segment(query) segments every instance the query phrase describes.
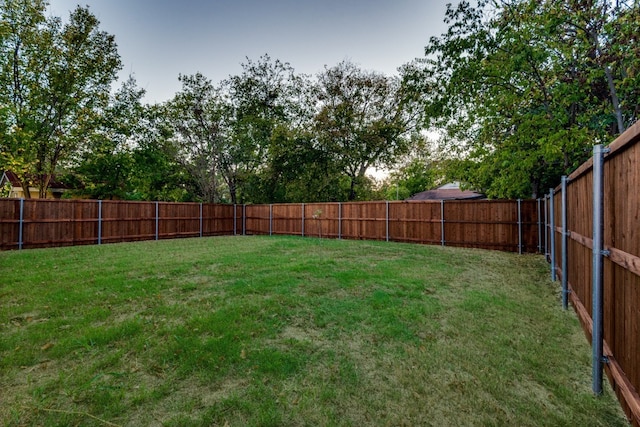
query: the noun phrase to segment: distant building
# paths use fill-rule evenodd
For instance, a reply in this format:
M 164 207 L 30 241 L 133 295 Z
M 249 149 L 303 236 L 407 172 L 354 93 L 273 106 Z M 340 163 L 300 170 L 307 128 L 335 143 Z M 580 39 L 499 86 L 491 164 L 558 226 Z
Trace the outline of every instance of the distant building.
M 452 182 L 432 190 L 425 191 L 415 194 L 406 200 L 466 200 L 483 199 L 487 198 L 483 194 L 468 190 L 460 190 L 460 182 Z
M 8 182 L 9 190 L 8 198 L 24 198 L 25 194 L 17 176 L 12 171 L 4 171 L 0 179 L 0 189 L 4 187 Z M 67 191 L 68 187 L 52 178 L 47 193 L 46 198 L 52 198 L 59 199 L 65 191 Z M 34 187 L 29 187 L 31 198 L 39 198 L 39 193 L 38 188 Z

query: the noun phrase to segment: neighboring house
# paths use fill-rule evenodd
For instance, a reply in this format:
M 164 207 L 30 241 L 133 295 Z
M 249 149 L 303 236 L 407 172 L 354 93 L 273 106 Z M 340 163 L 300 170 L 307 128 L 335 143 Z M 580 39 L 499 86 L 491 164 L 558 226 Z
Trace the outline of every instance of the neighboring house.
M 24 191 L 16 175 L 10 171 L 4 171 L 0 179 L 0 190 L 6 186 L 8 187 L 9 193 L 7 197 L 12 198 L 24 198 L 25 196 Z M 47 192 L 46 198 L 52 198 L 59 199 L 68 188 L 63 184 L 57 181 L 53 178 L 51 181 L 49 188 Z M 39 193 L 38 188 L 33 186 L 29 188 L 31 198 L 39 198 Z
M 415 194 L 406 200 L 466 200 L 483 199 L 487 198 L 483 194 L 468 190 L 461 190 L 459 182 L 452 182 L 444 185 L 436 189 L 425 191 Z

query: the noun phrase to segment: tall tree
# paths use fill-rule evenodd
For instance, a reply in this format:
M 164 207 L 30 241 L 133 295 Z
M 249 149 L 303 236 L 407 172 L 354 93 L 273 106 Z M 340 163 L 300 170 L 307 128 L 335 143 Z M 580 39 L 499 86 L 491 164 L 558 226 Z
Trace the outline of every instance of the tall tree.
M 410 147 L 408 135 L 414 125 L 411 113 L 404 101 L 399 81 L 379 73 L 364 71 L 352 63 L 344 61 L 334 67 L 328 68 L 318 76 L 318 109 L 315 118 L 315 131 L 320 142 L 349 180 L 349 200 L 355 200 L 357 196 L 357 186 L 365 180 L 366 172 L 372 167 L 392 164 L 397 157 L 407 152 Z
M 560 175 L 568 173 L 588 157 L 591 144 L 609 140 L 637 118 L 637 82 L 624 78 L 625 73 L 636 75 L 640 62 L 626 52 L 622 40 L 634 39 L 629 29 L 638 18 L 638 5 L 611 9 L 608 0 L 596 0 L 588 2 L 518 0 L 504 1 L 479 0 L 475 6 L 466 1 L 447 9 L 445 20 L 450 29 L 440 37 L 433 37 L 425 49 L 426 58 L 414 67 L 408 67 L 407 79 L 424 95 L 429 124 L 446 128 L 448 132 L 446 147 L 457 153 L 460 159 L 450 172 L 493 197 L 519 197 L 536 196 L 558 183 Z M 613 29 L 618 25 L 625 29 L 620 37 Z
M 109 101 L 110 87 L 121 65 L 114 37 L 99 29 L 99 21 L 87 8 L 77 7 L 64 25 L 58 17 L 45 18 L 47 3 L 42 0 L 4 0 L 0 5 L 0 99 L 3 131 L 0 142 L 0 161 L 3 167 L 12 169 L 18 176 L 27 198 L 31 196 L 28 189 L 32 184 L 38 187 L 40 197 L 45 197 L 52 177 L 57 167 L 77 152 L 98 124 L 97 119 Z
M 242 74 L 228 77 L 222 84 L 228 99 L 227 131 L 224 148 L 221 153 L 220 166 L 222 174 L 228 186 L 231 202 L 235 204 L 238 200 L 238 193 L 246 193 L 251 190 L 243 187 L 256 181 L 256 176 L 269 161 L 269 151 L 275 130 L 282 127 L 292 127 L 306 119 L 310 115 L 304 96 L 308 84 L 303 76 L 296 75 L 294 69 L 289 63 L 273 60 L 267 55 L 263 55 L 256 61 L 247 58 L 247 62 L 242 64 Z
M 140 133 L 138 128 L 145 110 L 140 101 L 144 95 L 144 90 L 137 87 L 135 80 L 131 76 L 113 96 L 109 104 L 104 110 L 98 121 L 98 126 L 92 134 L 88 136 L 86 146 L 82 151 L 77 161 L 77 165 L 74 169 L 76 178 L 80 180 L 82 184 L 76 192 L 88 197 L 98 199 L 126 199 L 132 190 L 132 174 L 134 169 L 132 152 L 137 148 L 136 136 Z
M 219 202 L 221 198 L 220 179 L 220 166 L 224 142 L 226 103 L 219 89 L 215 88 L 210 80 L 200 73 L 189 76 L 180 75 L 179 79 L 182 83 L 182 90 L 176 94 L 174 98 L 163 105 L 156 124 L 161 129 L 157 135 L 159 139 L 157 143 L 161 143 L 165 137 L 168 141 L 167 147 L 176 161 L 188 172 L 197 188 L 197 195 L 200 200 L 207 202 Z

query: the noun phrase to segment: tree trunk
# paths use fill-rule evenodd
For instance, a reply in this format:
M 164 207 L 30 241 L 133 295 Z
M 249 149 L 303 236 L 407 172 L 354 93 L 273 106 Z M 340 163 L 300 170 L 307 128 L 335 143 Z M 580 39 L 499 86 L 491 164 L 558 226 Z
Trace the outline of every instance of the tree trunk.
M 610 93 L 611 98 L 614 110 L 617 121 L 618 129 L 618 134 L 622 134 L 625 130 L 624 122 L 623 120 L 621 108 L 610 67 L 605 65 L 604 69 L 606 75 Z
M 352 176 L 350 178 L 350 189 L 348 197 L 348 201 L 354 201 L 356 198 L 356 193 L 355 189 L 356 177 Z

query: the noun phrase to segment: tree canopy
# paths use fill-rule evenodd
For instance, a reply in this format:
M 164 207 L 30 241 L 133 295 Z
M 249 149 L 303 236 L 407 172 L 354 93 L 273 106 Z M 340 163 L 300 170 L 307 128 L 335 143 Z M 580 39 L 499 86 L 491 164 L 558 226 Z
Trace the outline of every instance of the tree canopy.
M 47 4 L 44 0 L 6 0 L 0 3 L 0 136 L 0 161 L 3 167 L 16 173 L 28 198 L 30 184 L 38 188 L 40 197 L 44 197 L 56 168 L 77 153 L 86 142 L 86 138 L 98 125 L 100 112 L 108 105 L 111 86 L 121 65 L 114 37 L 100 30 L 97 18 L 86 8 L 77 7 L 64 25 L 60 18 L 44 16 Z
M 121 64 L 114 36 L 102 31 L 98 20 L 87 8 L 77 7 L 66 20 L 46 16 L 46 0 L 0 0 L 0 169 L 16 172 L 29 198 L 29 186 L 35 186 L 43 198 L 54 174 L 73 185 L 82 197 L 244 203 L 339 201 L 406 197 L 452 179 L 495 198 L 538 197 L 591 155 L 591 145 L 610 141 L 639 118 L 640 110 L 640 5 L 637 1 L 465 0 L 448 6 L 444 19 L 449 30 L 429 40 L 422 58 L 400 65 L 398 76 L 388 76 L 347 61 L 326 67 L 314 76 L 297 73 L 292 65 L 264 54 L 257 59 L 246 58 L 240 73 L 215 83 L 202 72 L 177 76 L 182 86 L 172 99 L 152 105 L 143 105 L 144 93 L 132 77 L 114 90 Z M 370 175 L 375 168 L 390 171 L 384 183 L 376 182 Z M 427 144 L 428 135 L 440 134 L 439 149 Z
M 640 24 L 639 6 L 605 0 L 595 0 L 586 2 L 522 0 L 480 0 L 475 7 L 468 0 L 447 8 L 445 21 L 450 27 L 444 35 L 431 38 L 425 49 L 426 58 L 409 67 L 405 77 L 424 100 L 428 125 L 447 130 L 445 148 L 456 154 L 459 160 L 451 163 L 450 174 L 493 197 L 535 197 L 558 183 L 561 175 L 569 173 L 590 156 L 590 147 L 597 143 L 606 143 L 638 119 L 640 59 L 637 46 L 637 29 Z

